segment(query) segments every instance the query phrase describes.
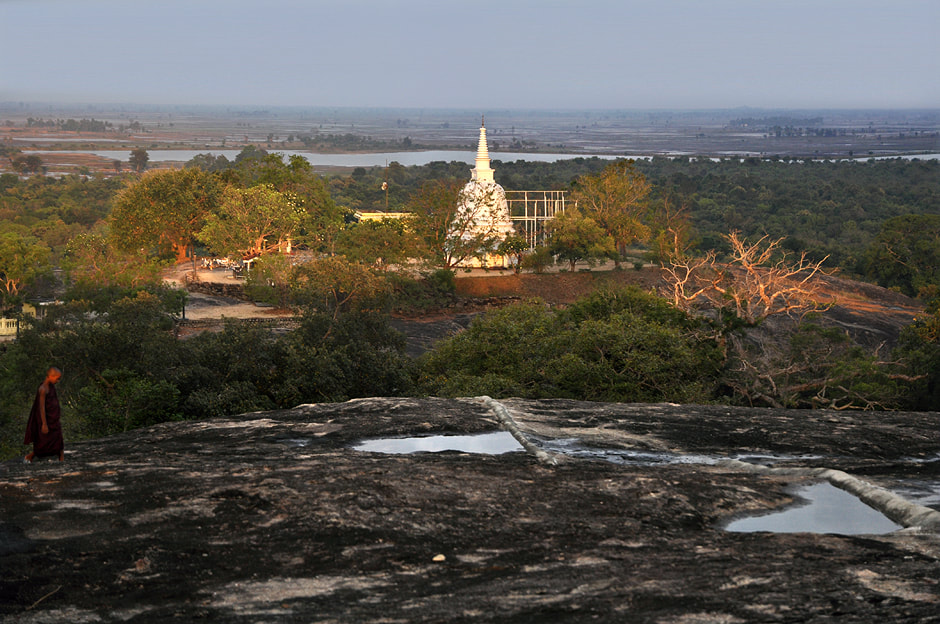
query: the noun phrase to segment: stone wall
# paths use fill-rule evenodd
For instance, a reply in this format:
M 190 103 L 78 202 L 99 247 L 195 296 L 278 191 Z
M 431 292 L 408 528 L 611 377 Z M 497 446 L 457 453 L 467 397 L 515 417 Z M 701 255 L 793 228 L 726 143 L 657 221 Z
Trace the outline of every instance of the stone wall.
M 244 284 L 240 282 L 225 283 L 197 281 L 187 281 L 186 285 L 186 289 L 190 291 L 215 296 L 229 297 L 246 301 L 251 301 L 244 291 Z

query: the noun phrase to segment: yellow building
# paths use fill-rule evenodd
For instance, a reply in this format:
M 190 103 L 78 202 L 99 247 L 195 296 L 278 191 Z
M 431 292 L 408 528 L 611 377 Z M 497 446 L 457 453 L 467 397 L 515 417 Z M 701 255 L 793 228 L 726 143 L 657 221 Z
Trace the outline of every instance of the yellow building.
M 408 216 L 412 213 L 404 212 L 389 212 L 367 211 L 356 211 L 355 215 L 358 221 L 381 221 L 386 219 L 397 220 Z

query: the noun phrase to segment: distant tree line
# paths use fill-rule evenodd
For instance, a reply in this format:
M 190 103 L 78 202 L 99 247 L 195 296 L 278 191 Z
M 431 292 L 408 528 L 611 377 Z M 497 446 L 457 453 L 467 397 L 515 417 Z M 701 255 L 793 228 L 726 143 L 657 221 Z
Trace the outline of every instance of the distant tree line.
M 295 139 L 300 142 L 308 149 L 319 151 L 341 151 L 348 150 L 363 151 L 367 150 L 378 151 L 393 149 L 398 150 L 412 150 L 421 149 L 425 146 L 413 142 L 409 136 L 399 140 L 389 140 L 377 139 L 367 135 L 362 136 L 349 133 L 341 134 L 317 133 L 315 134 L 299 134 Z
M 733 119 L 728 123 L 732 127 L 744 127 L 799 126 L 821 126 L 824 121 L 822 117 L 801 118 L 786 116 L 770 116 L 757 118 L 750 117 Z
M 58 130 L 82 132 L 106 132 L 114 127 L 111 122 L 92 119 L 84 119 L 76 120 L 71 118 L 66 120 L 59 119 L 55 120 L 46 120 L 41 118 L 27 118 L 26 126 L 30 128 L 54 128 Z

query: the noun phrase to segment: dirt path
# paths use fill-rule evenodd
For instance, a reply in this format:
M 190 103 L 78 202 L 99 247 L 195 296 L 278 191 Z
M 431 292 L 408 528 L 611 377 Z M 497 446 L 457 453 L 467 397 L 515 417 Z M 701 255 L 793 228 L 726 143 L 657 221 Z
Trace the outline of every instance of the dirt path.
M 234 297 L 210 294 L 189 290 L 184 316 L 187 321 L 202 321 L 221 320 L 225 318 L 252 319 L 292 318 L 293 314 L 289 311 L 275 308 L 269 305 L 252 303 Z M 231 271 L 220 269 L 213 270 L 197 269 L 196 274 L 196 281 L 211 284 L 220 284 L 236 286 L 243 284 L 243 280 L 234 278 Z M 165 273 L 164 278 L 166 282 L 176 287 L 184 287 L 192 277 L 192 267 L 188 264 L 180 264 Z

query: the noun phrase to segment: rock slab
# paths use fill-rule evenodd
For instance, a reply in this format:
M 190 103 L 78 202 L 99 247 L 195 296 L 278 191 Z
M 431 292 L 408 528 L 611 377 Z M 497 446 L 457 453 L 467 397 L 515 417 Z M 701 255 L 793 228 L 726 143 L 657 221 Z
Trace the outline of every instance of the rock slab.
M 726 465 L 616 463 L 577 458 L 549 466 L 524 451 L 491 456 L 454 452 L 389 455 L 352 450 L 357 441 L 378 437 L 485 433 L 500 429 L 499 419 L 481 399 L 366 399 L 200 422 L 173 423 L 69 446 L 65 463 L 7 464 L 0 469 L 0 616 L 3 622 L 147 622 L 208 620 L 222 622 L 581 622 L 585 621 L 674 622 L 940 622 L 940 539 L 932 532 L 904 531 L 882 536 L 730 533 L 720 527 L 733 517 L 785 506 L 794 477 L 738 471 Z M 502 402 L 522 431 L 536 440 L 579 438 L 596 446 L 731 456 L 747 453 L 786 455 L 785 465 L 838 468 L 884 484 L 913 475 L 936 477 L 939 414 L 853 414 L 704 407 L 512 400 Z

